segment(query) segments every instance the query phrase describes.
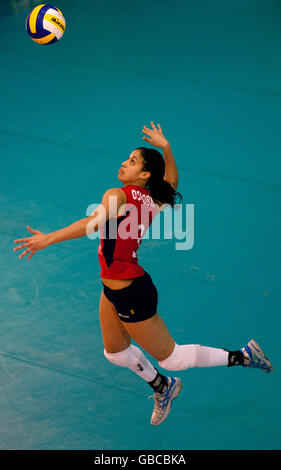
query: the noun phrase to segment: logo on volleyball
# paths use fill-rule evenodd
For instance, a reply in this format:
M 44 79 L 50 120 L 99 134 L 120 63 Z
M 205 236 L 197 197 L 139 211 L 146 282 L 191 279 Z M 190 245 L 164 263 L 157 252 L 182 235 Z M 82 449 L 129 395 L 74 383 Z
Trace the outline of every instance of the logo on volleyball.
M 56 17 L 52 17 L 51 20 L 54 24 L 55 23 L 60 26 L 63 31 L 65 31 L 65 27 L 64 24 L 59 21 Z

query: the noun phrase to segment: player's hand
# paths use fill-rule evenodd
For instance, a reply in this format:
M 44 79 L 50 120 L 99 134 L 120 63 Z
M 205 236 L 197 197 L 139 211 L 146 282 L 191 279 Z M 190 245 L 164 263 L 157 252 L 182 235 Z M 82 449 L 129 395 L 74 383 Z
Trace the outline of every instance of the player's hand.
M 142 132 L 147 136 L 149 137 L 143 137 L 143 140 L 147 141 L 147 142 L 156 147 L 159 147 L 163 149 L 168 143 L 168 141 L 163 134 L 160 124 L 157 124 L 157 128 L 151 120 L 151 123 L 152 129 L 147 128 L 149 127 L 144 126 Z
M 27 225 L 27 230 L 32 233 L 35 234 L 31 237 L 14 240 L 14 243 L 24 243 L 20 245 L 13 249 L 13 251 L 16 251 L 25 248 L 27 249 L 23 252 L 22 252 L 18 259 L 20 259 L 26 255 L 27 253 L 31 253 L 30 254 L 27 259 L 29 260 L 34 255 L 36 251 L 43 249 L 49 246 L 50 245 L 50 241 L 48 235 L 41 232 L 33 229 L 28 226 Z

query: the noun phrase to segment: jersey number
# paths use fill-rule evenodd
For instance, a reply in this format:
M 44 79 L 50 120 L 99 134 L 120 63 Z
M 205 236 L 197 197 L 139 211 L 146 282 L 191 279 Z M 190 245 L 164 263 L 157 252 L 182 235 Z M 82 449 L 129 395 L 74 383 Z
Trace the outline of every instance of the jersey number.
M 139 246 L 144 233 L 145 229 L 144 225 L 143 224 L 139 224 L 138 227 L 138 231 L 140 231 L 140 235 L 138 239 L 137 240 L 138 248 Z M 137 256 L 137 254 L 134 250 L 131 257 L 136 258 Z

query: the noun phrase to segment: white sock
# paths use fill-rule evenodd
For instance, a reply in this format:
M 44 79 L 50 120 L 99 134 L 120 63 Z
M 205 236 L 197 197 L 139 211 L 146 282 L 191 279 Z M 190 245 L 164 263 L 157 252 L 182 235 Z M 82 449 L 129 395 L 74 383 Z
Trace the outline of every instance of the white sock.
M 223 349 L 219 349 L 205 346 L 197 345 L 181 345 L 175 344 L 174 350 L 169 357 L 162 361 L 159 361 L 159 365 L 163 368 L 169 370 L 184 370 L 190 368 L 208 367 L 219 366 L 228 366 L 228 360 L 229 352 Z
M 139 348 L 132 344 L 128 348 L 120 352 L 116 353 L 109 353 L 104 349 L 104 354 L 107 359 L 112 363 L 119 366 L 128 368 L 134 372 L 146 381 L 150 382 L 154 380 L 157 374 L 157 371 L 154 367 Z
M 157 375 L 157 371 L 147 358 L 145 356 L 143 352 L 139 348 L 132 344 L 131 345 L 131 351 L 132 349 L 134 355 L 137 360 L 137 364 L 136 366 L 137 370 L 131 369 L 131 370 L 135 371 L 138 375 L 148 382 L 150 382 L 155 379 L 156 375 Z
M 195 362 L 193 367 L 203 367 L 224 366 L 228 366 L 228 356 L 229 354 L 227 350 L 197 345 L 196 346 L 196 355 Z

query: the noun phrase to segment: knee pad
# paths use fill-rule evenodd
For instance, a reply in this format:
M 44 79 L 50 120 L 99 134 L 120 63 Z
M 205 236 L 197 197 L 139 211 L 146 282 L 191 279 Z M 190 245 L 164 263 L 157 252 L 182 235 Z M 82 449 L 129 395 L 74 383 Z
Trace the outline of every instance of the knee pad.
M 129 367 L 131 363 L 132 357 L 131 344 L 129 347 L 122 351 L 117 353 L 108 353 L 105 348 L 104 351 L 104 355 L 108 361 L 116 365 L 123 367 Z
M 183 370 L 194 367 L 196 362 L 196 345 L 181 345 L 175 344 L 174 349 L 170 356 L 162 361 L 157 362 L 162 368 L 173 371 Z

